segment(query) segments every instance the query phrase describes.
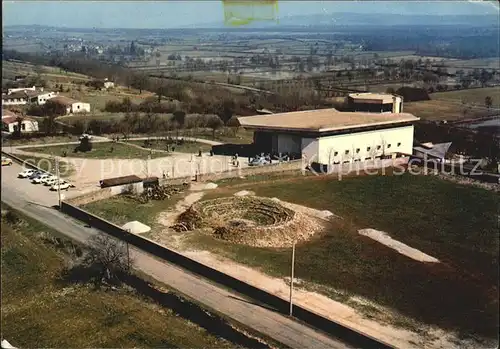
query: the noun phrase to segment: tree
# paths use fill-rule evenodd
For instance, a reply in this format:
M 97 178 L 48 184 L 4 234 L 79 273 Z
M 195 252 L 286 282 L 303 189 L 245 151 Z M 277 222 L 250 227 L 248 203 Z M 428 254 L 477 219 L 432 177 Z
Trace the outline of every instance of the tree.
M 207 125 L 211 130 L 212 128 L 212 138 L 215 139 L 215 132 L 222 127 L 223 127 L 224 124 L 222 120 L 217 116 L 213 116 L 208 120 Z
M 233 133 L 235 137 L 239 129 L 240 125 L 240 124 L 237 118 L 235 117 L 231 117 L 226 123 L 227 126 L 233 129 Z
M 146 88 L 148 84 L 148 80 L 145 74 L 139 74 L 132 77 L 131 86 L 134 88 L 138 89 L 142 95 L 142 91 Z
M 491 107 L 493 103 L 492 97 L 491 96 L 487 96 L 486 98 L 485 96 L 485 105 L 488 109 L 491 108 Z
M 386 90 L 386 93 L 389 94 L 394 94 L 395 92 L 394 88 L 390 87 L 389 86 Z
M 75 149 L 75 152 L 79 152 L 77 151 L 83 152 L 87 152 L 92 150 L 92 144 L 91 140 L 87 137 L 86 136 L 81 138 L 80 143 Z
M 166 97 L 168 92 L 168 88 L 162 84 L 158 86 L 156 90 L 156 93 L 158 97 L 158 103 L 161 103 L 161 99 L 162 97 Z
M 181 128 L 185 126 L 186 114 L 184 111 L 178 110 L 173 113 L 173 119 Z
M 234 100 L 230 99 L 225 99 L 222 103 L 218 104 L 216 113 L 219 118 L 221 119 L 224 124 L 228 122 L 231 118 L 233 115 L 235 107 L 235 103 Z
M 81 263 L 82 266 L 88 269 L 91 273 L 94 284 L 98 287 L 105 283 L 120 284 L 121 276 L 129 272 L 132 262 L 129 257 L 126 246 L 118 240 L 102 234 L 97 234 L 88 239 L 88 250 Z

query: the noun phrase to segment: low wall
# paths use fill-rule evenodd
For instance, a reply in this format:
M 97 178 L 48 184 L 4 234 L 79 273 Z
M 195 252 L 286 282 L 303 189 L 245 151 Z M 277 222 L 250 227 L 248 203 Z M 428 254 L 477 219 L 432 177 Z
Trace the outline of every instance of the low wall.
M 141 193 L 144 191 L 143 182 L 127 184 L 122 185 L 109 187 L 95 190 L 66 200 L 65 201 L 73 205 L 78 206 L 84 205 L 92 202 L 102 200 L 118 195 L 126 193 L 131 191 L 134 193 Z
M 84 210 L 63 201 L 60 208 L 62 212 L 132 245 L 145 252 L 169 262 L 175 264 L 184 269 L 220 284 L 249 297 L 273 307 L 281 313 L 287 314 L 289 309 L 289 302 L 286 300 L 205 265 L 180 254 L 144 237 L 132 234 L 109 222 Z M 337 338 L 355 347 L 368 348 L 393 348 L 371 337 L 339 324 L 298 305 L 294 305 L 294 316 L 310 325 L 333 335 Z

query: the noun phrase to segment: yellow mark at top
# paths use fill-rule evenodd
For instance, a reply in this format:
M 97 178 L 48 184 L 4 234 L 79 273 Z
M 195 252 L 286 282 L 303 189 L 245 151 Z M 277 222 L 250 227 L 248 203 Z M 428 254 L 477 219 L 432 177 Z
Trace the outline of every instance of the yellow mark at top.
M 246 25 L 255 21 L 277 21 L 278 4 L 278 0 L 254 0 L 256 1 L 248 0 L 223 0 L 225 23 L 228 25 L 237 26 Z

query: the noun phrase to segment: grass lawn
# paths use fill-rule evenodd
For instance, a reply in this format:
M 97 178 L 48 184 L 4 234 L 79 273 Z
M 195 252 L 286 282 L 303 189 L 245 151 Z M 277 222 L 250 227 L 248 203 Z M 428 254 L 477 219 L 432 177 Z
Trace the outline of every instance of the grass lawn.
M 427 323 L 458 331 L 465 335 L 477 335 L 495 338 L 498 324 L 498 209 L 500 200 L 496 194 L 477 188 L 462 186 L 432 177 L 403 175 L 405 176 L 372 176 L 349 178 L 339 181 L 323 177 L 291 177 L 281 180 L 271 177 L 255 178 L 246 184 L 241 179 L 223 183 L 220 188 L 210 192 L 206 198 L 228 195 L 240 190 L 251 190 L 262 196 L 273 197 L 323 210 L 329 210 L 345 219 L 332 222 L 327 233 L 297 247 L 295 273 L 298 278 L 338 290 L 343 294 L 362 296 L 395 309 L 405 316 Z M 284 249 L 256 248 L 225 243 L 205 235 L 198 235 L 190 241 L 200 249 L 208 249 L 277 276 L 287 276 L 289 272 L 290 250 Z M 415 261 L 357 233 L 360 228 L 373 228 L 387 232 L 391 237 L 439 259 L 443 263 L 427 264 Z M 339 298 L 339 294 L 327 291 L 331 297 Z
M 172 146 L 176 147 L 175 148 L 175 152 L 190 153 L 197 153 L 201 149 L 202 152 L 209 152 L 212 148 L 212 146 L 204 143 L 193 142 L 189 141 L 184 141 L 183 145 L 179 144 L 174 144 L 176 145 L 170 144 L 169 147 L 170 151 L 172 151 Z M 167 148 L 167 142 L 160 140 L 151 140 L 150 142 L 151 146 L 147 149 L 157 149 L 165 151 Z M 137 140 L 130 140 L 126 143 L 134 144 L 143 147 L 145 141 Z
M 56 172 L 55 160 L 54 159 L 25 155 L 16 154 L 17 157 L 23 160 L 35 165 L 44 170 L 55 174 Z M 64 178 L 69 177 L 73 174 L 75 170 L 72 164 L 64 161 L 60 161 L 59 166 L 60 176 Z
M 40 238 L 41 231 L 50 233 L 50 229 L 32 220 L 24 219 L 21 225 L 8 223 L 2 218 L 1 251 L 1 272 L 2 282 L 1 313 L 2 337 L 17 347 L 117 348 L 150 347 L 195 348 L 236 348 L 241 347 L 210 333 L 201 327 L 179 316 L 176 312 L 155 303 L 132 292 L 122 289 L 112 292 L 92 289 L 84 286 L 72 286 L 68 287 L 59 280 L 63 267 L 71 256 Z
M 152 158 L 156 158 L 169 156 L 169 154 L 162 152 L 151 152 L 148 150 L 139 148 L 121 143 L 115 143 L 111 142 L 101 143 L 94 142 L 92 150 L 84 153 L 80 152 L 76 153 L 73 152 L 76 146 L 75 144 L 69 145 L 63 145 L 42 147 L 24 148 L 23 151 L 40 153 L 53 155 L 62 156 L 64 151 L 66 151 L 68 157 L 98 159 L 146 159 L 150 154 Z
M 26 138 L 18 139 L 7 139 L 3 141 L 3 146 L 7 147 L 11 146 L 29 145 L 31 144 L 35 145 L 42 144 L 61 143 L 68 142 L 78 142 L 78 136 L 63 136 L 52 136 L 32 138 L 27 138 L 30 136 L 26 136 Z
M 97 201 L 81 206 L 81 208 L 97 215 L 103 217 L 120 226 L 130 221 L 136 220 L 150 226 L 153 230 L 159 226 L 156 220 L 158 214 L 174 206 L 177 201 L 184 195 L 180 193 L 172 196 L 171 198 L 160 201 L 153 201 L 145 204 L 141 204 L 136 201 L 120 195 L 103 200 Z

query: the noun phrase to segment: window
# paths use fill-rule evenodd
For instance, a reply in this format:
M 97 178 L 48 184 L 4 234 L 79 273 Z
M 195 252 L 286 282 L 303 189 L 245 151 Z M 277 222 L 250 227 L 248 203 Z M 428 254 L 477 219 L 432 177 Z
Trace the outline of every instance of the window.
M 380 150 L 381 149 L 381 145 L 378 145 L 377 148 L 377 150 Z
M 77 109 L 80 109 L 80 106 L 78 104 Z
M 26 126 L 23 122 L 21 125 L 21 130 L 26 130 Z
M 401 142 L 398 142 L 397 145 L 397 147 L 400 147 L 401 146 Z
M 391 144 L 387 144 L 387 148 L 391 148 Z
M 349 150 L 345 150 L 345 155 L 348 155 L 349 154 Z
M 371 149 L 371 147 L 367 147 L 367 151 L 370 151 Z
M 338 155 L 338 151 L 335 151 L 334 154 L 334 156 L 337 156 Z
M 357 148 L 356 151 L 356 153 L 359 153 L 360 152 L 360 148 Z

